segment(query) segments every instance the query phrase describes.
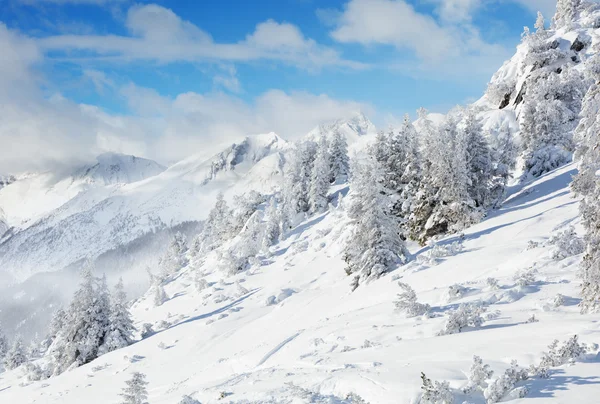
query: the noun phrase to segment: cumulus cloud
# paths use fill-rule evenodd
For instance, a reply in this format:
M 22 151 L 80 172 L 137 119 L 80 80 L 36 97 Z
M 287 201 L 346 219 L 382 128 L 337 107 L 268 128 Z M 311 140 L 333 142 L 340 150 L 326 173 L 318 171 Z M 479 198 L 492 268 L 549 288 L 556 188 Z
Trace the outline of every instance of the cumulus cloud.
M 430 15 L 418 12 L 412 5 L 403 0 L 350 0 L 338 16 L 331 34 L 332 38 L 341 43 L 356 43 L 364 45 L 389 45 L 398 49 L 400 62 L 394 64 L 408 74 L 437 73 L 443 72 L 446 78 L 448 74 L 455 75 L 491 74 L 498 65 L 510 55 L 510 51 L 501 45 L 484 42 L 477 28 L 468 21 L 478 2 L 469 0 L 432 0 L 439 4 L 438 12 L 442 17 L 440 22 Z M 417 59 L 407 56 L 406 51 L 412 51 Z
M 101 71 L 84 70 L 83 77 L 99 88 L 116 92 L 128 105 L 131 113 L 127 115 L 108 113 L 95 106 L 77 104 L 58 94 L 48 97 L 39 89 L 43 82 L 35 67 L 44 60 L 35 40 L 10 30 L 0 23 L 0 48 L 3 52 L 0 66 L 0 173 L 13 173 L 29 170 L 40 170 L 90 161 L 97 155 L 105 151 L 112 151 L 152 158 L 164 163 L 170 163 L 198 152 L 214 149 L 227 142 L 234 142 L 244 136 L 274 131 L 288 139 L 293 139 L 303 135 L 319 123 L 348 115 L 357 110 L 370 111 L 369 106 L 350 101 L 337 100 L 327 96 L 300 92 L 267 91 L 248 101 L 232 95 L 217 91 L 202 94 L 191 92 L 172 97 L 162 96 L 154 90 L 130 84 L 118 86 Z M 269 46 L 280 46 L 276 43 Z
M 275 61 L 308 69 L 319 69 L 329 65 L 350 68 L 365 67 L 360 63 L 343 59 L 336 50 L 319 44 L 313 40 L 304 36 L 297 26 L 287 23 L 280 23 L 270 20 L 258 24 L 253 32 L 247 35 L 245 39 L 234 43 L 218 43 L 206 32 L 192 23 L 181 18 L 171 10 L 155 4 L 133 6 L 128 10 L 125 25 L 129 35 L 58 35 L 40 39 L 40 45 L 45 51 L 62 52 L 64 56 L 76 61 L 78 56 L 87 60 L 91 57 L 113 60 L 129 61 L 140 60 L 168 63 L 181 61 L 246 62 L 261 60 Z

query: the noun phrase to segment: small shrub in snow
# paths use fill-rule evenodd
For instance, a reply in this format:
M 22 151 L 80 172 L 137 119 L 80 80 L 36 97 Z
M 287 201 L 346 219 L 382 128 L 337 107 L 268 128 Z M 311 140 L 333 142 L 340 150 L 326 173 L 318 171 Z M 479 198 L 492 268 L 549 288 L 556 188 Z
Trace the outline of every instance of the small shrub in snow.
M 486 286 L 491 290 L 497 290 L 500 288 L 498 280 L 495 278 L 490 277 L 486 279 Z
M 184 395 L 180 401 L 179 404 L 201 404 L 199 400 L 194 399 L 188 395 Z
M 539 321 L 535 316 L 535 314 L 532 314 L 531 317 L 530 316 L 526 322 L 527 323 L 532 323 L 539 322 Z
M 457 284 L 454 284 L 449 287 L 447 291 L 446 300 L 449 302 L 462 298 L 465 294 L 467 290 L 466 288 L 461 285 Z
M 459 305 L 459 308 L 451 312 L 446 322 L 444 329 L 437 334 L 440 335 L 448 335 L 462 332 L 466 327 L 476 328 L 480 327 L 484 321 L 482 315 L 486 308 L 479 303 L 468 303 Z
M 398 298 L 394 303 L 397 310 L 405 313 L 409 317 L 414 317 L 426 315 L 430 309 L 430 305 L 426 304 L 419 303 L 415 292 L 409 285 L 405 283 L 399 282 L 398 284 L 402 290 L 397 296 Z
M 152 324 L 150 323 L 144 323 L 142 326 L 141 336 L 143 340 L 144 339 L 147 338 L 155 334 L 155 332 L 152 327 Z
M 565 298 L 563 295 L 559 294 L 558 294 L 553 298 L 553 302 L 554 307 L 558 307 L 566 305 L 565 304 Z
M 575 255 L 582 254 L 585 250 L 585 244 L 583 239 L 577 235 L 573 227 L 570 227 L 562 232 L 557 233 L 548 240 L 547 245 L 554 246 L 552 253 L 552 259 L 557 260 L 561 260 Z
M 196 275 L 195 282 L 195 286 L 198 292 L 202 291 L 208 287 L 208 283 L 198 272 Z
M 473 356 L 473 363 L 470 370 L 467 386 L 463 390 L 465 394 L 469 394 L 474 391 L 479 390 L 483 391 L 488 385 L 487 380 L 491 378 L 493 372 L 487 364 L 483 364 L 482 359 L 477 356 Z
M 439 382 L 437 381 L 431 381 L 431 379 L 427 378 L 425 374 L 421 373 L 422 384 L 421 389 L 423 392 L 420 400 L 420 404 L 451 404 L 455 401 L 452 393 L 450 390 L 448 381 Z
M 525 287 L 534 284 L 536 280 L 535 277 L 535 273 L 538 272 L 534 269 L 530 268 L 530 269 L 523 271 L 518 272 L 513 278 L 516 283 L 519 287 Z
M 534 249 L 539 248 L 540 244 L 541 243 L 531 240 L 528 243 L 527 250 L 531 250 Z
M 452 243 L 447 245 L 434 244 L 425 254 L 418 256 L 418 262 L 423 264 L 432 265 L 437 265 L 440 261 L 440 259 L 446 257 L 455 255 L 459 253 L 463 250 L 463 246 L 460 241 L 456 241 Z
M 520 369 L 516 361 L 511 361 L 511 367 L 506 370 L 505 373 L 490 383 L 484 391 L 484 396 L 488 404 L 499 402 L 503 398 L 515 388 L 516 383 L 526 380 L 528 377 L 528 372 L 524 369 Z
M 347 394 L 345 400 L 350 404 L 368 404 L 362 397 L 355 393 L 351 392 L 352 393 Z
M 549 351 L 544 353 L 539 367 L 554 367 L 563 365 L 568 363 L 572 363 L 587 353 L 589 349 L 585 344 L 579 344 L 577 335 L 575 335 L 558 347 L 560 341 L 556 340 L 551 344 L 549 346 Z
M 145 374 L 138 372 L 132 373 L 132 378 L 126 382 L 126 386 L 120 395 L 124 398 L 121 404 L 148 404 L 146 400 L 148 396 L 146 386 L 149 383 L 145 381 Z
M 167 321 L 163 320 L 162 320 L 157 323 L 156 328 L 162 330 L 169 328 L 171 325 L 171 323 Z
M 38 381 L 47 379 L 51 376 L 51 372 L 48 368 L 44 368 L 38 364 L 30 363 L 26 363 L 25 366 L 28 381 Z

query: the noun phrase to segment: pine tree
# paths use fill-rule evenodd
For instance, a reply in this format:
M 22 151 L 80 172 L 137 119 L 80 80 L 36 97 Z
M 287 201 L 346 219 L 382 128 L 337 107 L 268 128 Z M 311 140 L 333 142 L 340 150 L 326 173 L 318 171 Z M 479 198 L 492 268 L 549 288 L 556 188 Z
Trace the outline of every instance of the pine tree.
M 483 127 L 480 119 L 477 118 L 476 113 L 473 109 L 469 109 L 464 120 L 463 131 L 462 135 L 466 143 L 468 180 L 468 192 L 476 207 L 485 208 L 489 207 L 490 203 L 489 198 L 489 192 L 492 173 L 492 165 L 490 149 L 487 141 L 483 133 Z
M 154 304 L 156 307 L 160 306 L 167 301 L 168 301 L 168 297 L 161 282 L 158 282 L 153 285 L 154 293 L 153 300 Z
M 3 359 L 8 351 L 8 343 L 6 337 L 3 332 L 2 328 L 0 323 L 0 361 L 3 360 Z
M 204 221 L 202 230 L 194 241 L 194 254 L 205 254 L 220 246 L 230 235 L 231 231 L 231 220 L 232 212 L 224 198 L 223 192 L 219 192 L 217 199 L 206 220 Z
M 123 397 L 121 404 L 147 404 L 148 393 L 146 387 L 148 384 L 145 379 L 145 374 L 138 372 L 134 372 L 130 380 L 126 381 L 126 387 L 122 389 L 121 397 Z
M 536 22 L 534 26 L 535 29 L 536 27 L 536 34 L 546 36 L 545 21 L 544 17 L 540 11 L 537 12 L 537 17 Z
M 182 233 L 178 232 L 173 235 L 166 253 L 160 260 L 159 264 L 161 268 L 161 279 L 164 280 L 178 271 L 188 263 L 186 256 L 187 251 L 186 238 Z
M 264 251 L 268 251 L 271 246 L 277 243 L 281 234 L 281 215 L 275 197 L 271 197 L 265 211 L 265 220 L 266 218 L 262 247 Z
M 582 0 L 558 0 L 557 5 L 556 13 L 553 19 L 553 27 L 558 29 L 564 27 L 570 28 L 576 19 L 582 7 Z
M 133 340 L 133 331 L 135 330 L 127 304 L 127 299 L 122 279 L 121 277 L 115 287 L 110 312 L 109 321 L 109 325 L 105 343 L 103 347 L 104 352 L 108 352 L 125 347 L 131 344 Z
M 105 277 L 100 279 L 93 276 L 90 267 L 85 267 L 82 273 L 82 282 L 80 288 L 75 294 L 68 311 L 65 316 L 63 324 L 51 348 L 56 374 L 60 374 L 71 366 L 79 366 L 90 362 L 98 356 L 100 347 L 104 344 L 109 322 L 110 308 L 109 294 Z
M 577 145 L 576 157 L 579 164 L 579 173 L 575 178 L 572 185 L 574 191 L 583 197 L 580 207 L 583 223 L 587 233 L 586 238 L 586 251 L 581 266 L 582 287 L 581 292 L 582 299 L 580 306 L 582 313 L 595 312 L 600 311 L 600 174 L 600 114 L 600 75 L 600 71 L 594 75 L 595 84 L 590 87 L 583 102 L 582 117 L 575 134 Z M 600 57 L 597 53 L 588 63 L 593 64 L 600 62 Z
M 27 360 L 24 349 L 22 339 L 19 337 L 17 337 L 14 342 L 12 346 L 5 355 L 4 360 L 4 365 L 6 369 L 10 370 L 15 369 L 25 363 Z
M 329 189 L 331 173 L 330 168 L 330 158 L 328 150 L 328 146 L 326 138 L 322 136 L 318 143 L 316 155 L 312 168 L 311 178 L 309 190 L 309 199 L 310 211 L 314 213 L 324 212 L 327 207 L 328 201 L 327 197 Z
M 348 180 L 350 170 L 349 166 L 348 147 L 346 139 L 338 130 L 333 135 L 330 146 L 330 157 L 331 165 L 330 169 L 331 173 L 330 183 L 341 184 Z
M 283 194 L 284 204 L 286 211 L 287 221 L 291 227 L 296 223 L 298 214 L 310 211 L 310 206 L 308 197 L 313 163 L 316 152 L 316 144 L 311 141 L 304 141 L 296 144 L 296 148 L 292 152 L 286 165 Z
M 518 148 L 514 140 L 514 137 L 508 124 L 504 124 L 498 130 L 496 136 L 492 137 L 494 144 L 492 151 L 492 178 L 492 185 L 490 189 L 490 198 L 492 207 L 496 208 L 501 204 L 505 197 L 507 183 L 511 177 L 511 172 L 515 169 L 518 152 Z
M 357 274 L 362 280 L 370 280 L 378 277 L 392 269 L 396 265 L 406 261 L 407 251 L 399 234 L 399 226 L 396 218 L 391 212 L 391 201 L 384 191 L 381 182 L 382 175 L 380 164 L 371 157 L 366 164 L 356 163 L 352 170 L 351 195 L 347 211 L 348 215 L 352 221 L 353 235 L 349 240 L 344 253 L 345 259 L 348 263 L 347 274 Z

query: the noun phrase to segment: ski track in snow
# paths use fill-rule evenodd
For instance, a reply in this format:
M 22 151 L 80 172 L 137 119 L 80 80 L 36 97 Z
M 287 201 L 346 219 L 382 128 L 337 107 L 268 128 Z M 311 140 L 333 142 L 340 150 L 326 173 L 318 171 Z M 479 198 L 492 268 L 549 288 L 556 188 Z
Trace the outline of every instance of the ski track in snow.
M 257 367 L 261 366 L 262 365 L 286 345 L 292 341 L 300 335 L 305 330 L 299 330 L 298 332 L 291 336 L 286 339 L 279 344 L 265 355 L 259 362 L 256 366 Z

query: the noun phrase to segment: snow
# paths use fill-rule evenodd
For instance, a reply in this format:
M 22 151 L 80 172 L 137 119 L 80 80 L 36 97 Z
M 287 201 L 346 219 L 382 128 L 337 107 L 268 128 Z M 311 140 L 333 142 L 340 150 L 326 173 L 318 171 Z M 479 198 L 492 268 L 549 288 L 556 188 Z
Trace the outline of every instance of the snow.
M 579 285 L 576 275 L 581 255 L 552 261 L 547 247 L 528 248 L 529 240 L 543 241 L 573 225 L 580 234 L 577 202 L 567 188 L 575 169 L 571 164 L 524 186 L 513 188 L 506 203 L 482 222 L 459 234 L 437 240 L 442 246 L 461 240 L 463 248 L 431 265 L 418 260 L 432 248 L 411 245 L 412 261 L 394 272 L 351 293 L 340 254 L 346 221 L 336 209 L 312 218 L 295 229 L 258 268 L 223 280 L 210 255 L 204 263 L 193 262 L 165 288 L 170 300 L 154 308 L 151 294 L 140 299 L 131 308 L 137 326 L 167 320 L 171 326 L 129 347 L 105 355 L 91 363 L 45 381 L 28 383 L 21 379 L 22 368 L 0 374 L 0 402 L 89 403 L 115 402 L 124 383 L 137 371 L 147 374 L 149 401 L 154 404 L 177 403 L 185 393 L 204 403 L 219 402 L 283 403 L 302 402 L 300 387 L 314 392 L 314 396 L 341 403 L 351 391 L 372 403 L 416 403 L 419 393 L 421 371 L 433 380 L 448 380 L 452 389 L 465 387 L 473 355 L 479 355 L 499 376 L 515 358 L 522 368 L 538 362 L 542 352 L 555 338 L 563 341 L 575 333 L 587 344 L 600 341 L 600 327 L 592 315 L 579 315 L 577 306 Z M 532 379 L 522 383 L 530 389 L 525 399 L 513 398 L 510 402 L 593 403 L 598 392 L 597 359 L 551 369 L 550 379 Z M 437 337 L 449 310 L 464 302 L 490 302 L 483 327 L 456 334 Z M 433 318 L 408 318 L 394 310 L 398 278 L 415 289 L 419 302 L 431 304 Z M 534 267 L 536 280 L 528 287 L 517 286 L 513 278 L 517 273 Z M 445 293 L 454 283 L 467 287 L 469 292 L 448 304 Z M 203 271 L 210 286 L 199 293 L 194 286 L 194 271 Z M 559 293 L 565 297 L 565 305 L 544 312 L 542 306 Z M 264 305 L 269 296 L 280 296 L 286 289 L 285 298 L 274 305 Z M 500 288 L 494 291 L 485 281 L 490 277 L 497 278 Z M 240 296 L 237 281 L 249 292 Z M 526 323 L 533 313 L 540 322 Z M 463 398 L 481 404 L 483 398 Z

